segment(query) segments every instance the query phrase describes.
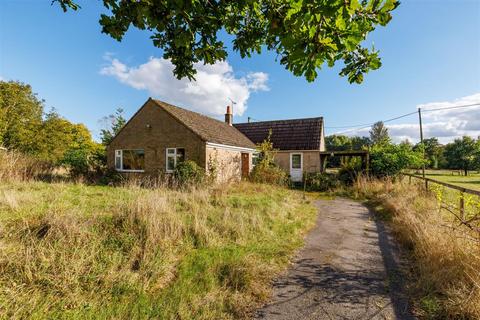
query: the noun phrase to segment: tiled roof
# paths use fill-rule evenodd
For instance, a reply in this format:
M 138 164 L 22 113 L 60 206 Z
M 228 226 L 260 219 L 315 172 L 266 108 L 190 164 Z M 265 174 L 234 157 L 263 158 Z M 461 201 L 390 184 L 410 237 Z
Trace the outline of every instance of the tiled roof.
M 272 131 L 271 139 L 274 148 L 281 150 L 320 150 L 321 138 L 323 130 L 323 117 L 317 118 L 311 118 L 257 122 L 233 124 L 254 143 L 261 143 L 267 138 L 270 130 Z
M 168 104 L 162 101 L 152 99 L 158 106 L 162 108 L 183 124 L 189 128 L 206 142 L 216 143 L 233 146 L 249 148 L 255 148 L 255 144 L 237 129 L 233 126 L 228 125 L 224 122 L 205 116 L 201 114 Z

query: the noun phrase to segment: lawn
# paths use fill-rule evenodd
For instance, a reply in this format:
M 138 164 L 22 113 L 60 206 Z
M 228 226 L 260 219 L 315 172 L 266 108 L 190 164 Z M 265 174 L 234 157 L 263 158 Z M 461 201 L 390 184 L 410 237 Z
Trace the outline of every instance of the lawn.
M 296 249 L 302 245 L 305 233 L 315 223 L 316 209 L 297 192 L 278 187 L 246 183 L 237 184 L 229 187 L 184 191 L 161 189 L 151 190 L 135 187 L 118 188 L 75 184 L 50 184 L 38 182 L 0 183 L 0 318 L 69 319 L 74 318 L 103 319 L 230 319 L 247 317 L 253 309 L 268 298 L 271 280 L 286 267 Z
M 433 179 L 448 183 L 475 190 L 480 191 L 480 173 L 476 171 L 470 171 L 467 177 L 460 174 L 464 174 L 456 170 L 426 170 L 426 176 Z M 421 175 L 421 171 L 414 172 Z

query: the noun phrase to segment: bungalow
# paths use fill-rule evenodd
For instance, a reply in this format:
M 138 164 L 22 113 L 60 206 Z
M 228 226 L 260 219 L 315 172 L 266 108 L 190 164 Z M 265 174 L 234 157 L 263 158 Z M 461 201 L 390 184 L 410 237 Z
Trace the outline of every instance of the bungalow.
M 278 150 L 274 160 L 282 168 L 289 173 L 293 181 L 302 181 L 303 172 L 317 172 L 322 170 L 321 152 L 325 151 L 323 117 L 233 124 L 233 116 L 228 106 L 224 122 L 157 100 L 150 98 L 133 116 L 111 141 L 107 148 L 107 166 L 123 173 L 143 173 L 151 175 L 162 173 L 172 173 L 178 163 L 184 160 L 192 160 L 208 171 L 216 167 L 218 181 L 237 180 L 248 175 L 252 167 L 252 158 L 257 144 L 263 142 L 272 131 L 271 138 L 274 148 Z
M 232 115 L 229 107 L 225 116 L 225 122 L 219 121 L 192 111 L 186 110 L 161 101 L 150 98 L 133 116 L 111 141 L 107 148 L 107 165 L 111 168 L 123 173 L 143 173 L 147 174 L 172 173 L 178 163 L 186 159 L 195 161 L 198 165 L 208 170 L 213 169 L 213 166 L 218 166 L 217 175 L 218 180 L 225 181 L 232 179 L 238 179 L 249 174 L 252 166 L 252 155 L 255 151 L 255 144 L 232 125 Z
M 274 148 L 277 149 L 274 159 L 277 165 L 289 173 L 292 181 L 302 181 L 303 176 L 303 172 L 318 172 L 322 170 L 323 162 L 322 164 L 321 152 L 325 152 L 323 117 L 311 118 L 244 123 L 234 124 L 235 127 L 252 141 L 257 144 L 265 140 L 271 131 L 270 138 Z

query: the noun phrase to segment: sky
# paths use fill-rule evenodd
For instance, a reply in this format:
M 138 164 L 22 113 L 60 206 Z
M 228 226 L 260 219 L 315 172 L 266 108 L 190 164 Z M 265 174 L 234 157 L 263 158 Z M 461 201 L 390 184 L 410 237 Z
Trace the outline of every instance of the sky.
M 480 0 L 403 0 L 393 14 L 393 20 L 385 27 L 379 27 L 368 36 L 364 45 L 379 48 L 383 66 L 367 74 L 362 84 L 349 84 L 346 78 L 339 76 L 340 67 L 322 69 L 315 82 L 309 83 L 303 78 L 294 76 L 275 60 L 275 54 L 265 51 L 251 58 L 241 59 L 238 53 L 231 51 L 231 38 L 223 36 L 230 51 L 227 60 L 213 65 L 197 64 L 197 81 L 177 80 L 172 76 L 172 63 L 162 58 L 161 50 L 154 47 L 147 32 L 131 28 L 121 43 L 102 33 L 97 19 L 105 10 L 100 1 L 78 0 L 82 8 L 78 11 L 65 13 L 57 6 L 51 6 L 51 0 L 0 0 L 0 79 L 21 81 L 30 84 L 39 97 L 45 99 L 47 109 L 54 107 L 63 116 L 73 122 L 85 124 L 97 139 L 100 130 L 105 124 L 101 119 L 122 107 L 128 119 L 151 96 L 220 119 L 230 98 L 235 101 L 234 122 L 246 122 L 248 116 L 256 121 L 324 116 L 326 134 L 368 135 L 368 124 L 414 112 L 420 106 L 424 111 L 424 134 L 426 138 L 435 136 L 445 143 L 463 135 L 480 136 L 480 107 L 465 108 L 426 112 L 433 108 L 455 106 L 480 102 Z M 412 115 L 386 123 L 395 141 L 409 140 L 415 142 L 419 139 L 418 114 Z

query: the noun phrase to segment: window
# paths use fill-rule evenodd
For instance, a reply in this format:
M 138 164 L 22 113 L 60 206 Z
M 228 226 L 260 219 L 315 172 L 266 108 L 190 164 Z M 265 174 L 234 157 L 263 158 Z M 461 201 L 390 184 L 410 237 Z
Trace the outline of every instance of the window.
M 255 167 L 259 162 L 260 164 L 261 158 L 262 160 L 260 153 L 256 152 L 252 154 L 252 167 Z
M 291 157 L 291 168 L 294 169 L 301 169 L 301 154 L 292 154 Z
M 145 154 L 143 149 L 136 149 L 134 150 L 115 150 L 115 168 L 117 171 L 134 172 L 143 172 L 145 168 Z
M 185 149 L 183 148 L 167 148 L 166 151 L 166 171 L 169 172 L 173 172 L 178 163 L 184 162 L 185 158 Z

